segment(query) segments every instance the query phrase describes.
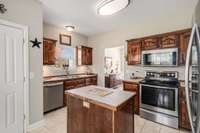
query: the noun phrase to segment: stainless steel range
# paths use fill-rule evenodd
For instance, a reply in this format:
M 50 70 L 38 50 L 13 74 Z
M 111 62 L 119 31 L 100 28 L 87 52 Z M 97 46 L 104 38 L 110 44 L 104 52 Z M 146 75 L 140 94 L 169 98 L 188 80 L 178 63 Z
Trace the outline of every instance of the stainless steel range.
M 178 72 L 156 72 L 148 71 L 144 80 L 140 82 L 140 113 L 141 117 L 169 126 L 174 128 L 178 128 Z

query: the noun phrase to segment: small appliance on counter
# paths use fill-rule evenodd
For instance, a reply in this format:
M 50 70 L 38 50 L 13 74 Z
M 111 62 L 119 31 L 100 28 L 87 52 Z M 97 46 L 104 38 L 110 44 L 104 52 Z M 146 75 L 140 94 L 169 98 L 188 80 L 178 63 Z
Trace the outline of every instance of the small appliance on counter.
M 178 72 L 169 72 L 171 71 L 165 72 L 155 72 L 150 71 L 146 72 L 145 80 L 140 81 L 140 113 L 141 117 L 169 126 L 169 127 L 178 128 L 179 125 L 178 118 Z

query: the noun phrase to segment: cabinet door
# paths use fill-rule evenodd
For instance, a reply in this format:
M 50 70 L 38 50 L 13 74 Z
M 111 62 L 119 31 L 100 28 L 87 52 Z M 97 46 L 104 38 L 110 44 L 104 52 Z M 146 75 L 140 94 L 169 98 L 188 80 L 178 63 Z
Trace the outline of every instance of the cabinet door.
M 87 59 L 86 54 L 87 48 L 83 46 L 82 46 L 81 50 L 82 58 L 81 57 L 82 61 L 81 59 L 82 65 L 87 65 Z
M 142 50 L 149 50 L 156 49 L 160 47 L 159 43 L 159 39 L 157 38 L 147 38 L 149 39 L 144 39 L 142 42 Z
M 93 52 L 92 48 L 88 48 L 88 54 L 87 52 L 88 60 L 88 65 L 92 65 L 92 59 L 93 61 L 92 56 L 92 50 Z
M 49 47 L 48 42 L 44 41 L 43 44 L 43 63 L 44 65 L 48 64 L 48 59 L 49 61 L 48 56 L 48 51 Z
M 141 46 L 142 42 L 140 41 L 131 41 L 133 42 L 128 42 L 128 56 L 127 54 L 128 61 L 128 65 L 134 65 L 142 63 L 141 62 Z
M 180 113 L 179 123 L 181 128 L 190 129 L 191 129 L 190 126 L 189 118 L 187 110 L 187 107 L 185 94 L 185 90 L 182 86 L 179 91 L 179 97 L 180 95 L 179 100 L 179 115 Z
M 187 50 L 188 46 L 190 37 L 191 31 L 187 31 L 189 32 L 186 32 L 180 35 L 180 39 L 179 52 L 179 65 L 185 65 Z
M 83 106 L 83 101 L 77 98 L 71 97 L 73 96 L 66 95 L 67 97 L 67 113 L 71 115 L 68 115 L 67 120 L 67 133 L 91 133 L 90 130 L 90 113 L 88 108 L 84 107 Z
M 52 43 L 49 43 L 48 56 L 48 64 L 52 64 L 51 65 L 55 64 L 55 59 L 56 61 L 55 56 L 55 45 L 52 41 Z
M 81 57 L 82 55 L 81 59 L 82 65 L 92 65 L 92 48 L 83 46 L 81 48 Z
M 44 38 L 43 43 L 43 64 L 46 65 L 51 65 L 55 64 L 55 52 L 56 44 L 56 40 L 55 40 Z
M 139 101 L 140 103 L 139 96 L 139 85 L 137 84 L 124 82 L 123 84 L 124 88 L 124 90 L 129 91 L 137 93 L 136 94 L 134 101 L 134 110 L 135 114 L 139 114 L 139 107 L 140 109 Z
M 161 47 L 164 48 L 173 48 L 178 46 L 179 42 L 179 36 L 177 34 L 174 34 L 170 35 L 164 35 L 161 39 Z

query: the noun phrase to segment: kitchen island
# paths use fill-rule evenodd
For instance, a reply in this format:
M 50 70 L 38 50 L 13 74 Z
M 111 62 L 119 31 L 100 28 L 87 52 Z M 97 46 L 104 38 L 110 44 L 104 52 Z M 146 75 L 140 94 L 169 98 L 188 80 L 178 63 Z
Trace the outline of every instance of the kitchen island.
M 69 90 L 64 93 L 67 97 L 67 133 L 134 133 L 134 99 L 135 93 L 118 90 L 113 90 L 97 86 L 91 85 L 93 86 L 88 86 L 80 88 Z

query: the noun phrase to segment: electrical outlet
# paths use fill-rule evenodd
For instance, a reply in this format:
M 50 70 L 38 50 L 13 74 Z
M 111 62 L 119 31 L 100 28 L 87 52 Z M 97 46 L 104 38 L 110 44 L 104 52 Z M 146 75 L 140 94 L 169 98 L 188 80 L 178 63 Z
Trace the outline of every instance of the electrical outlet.
M 83 107 L 90 108 L 90 103 L 83 101 Z

